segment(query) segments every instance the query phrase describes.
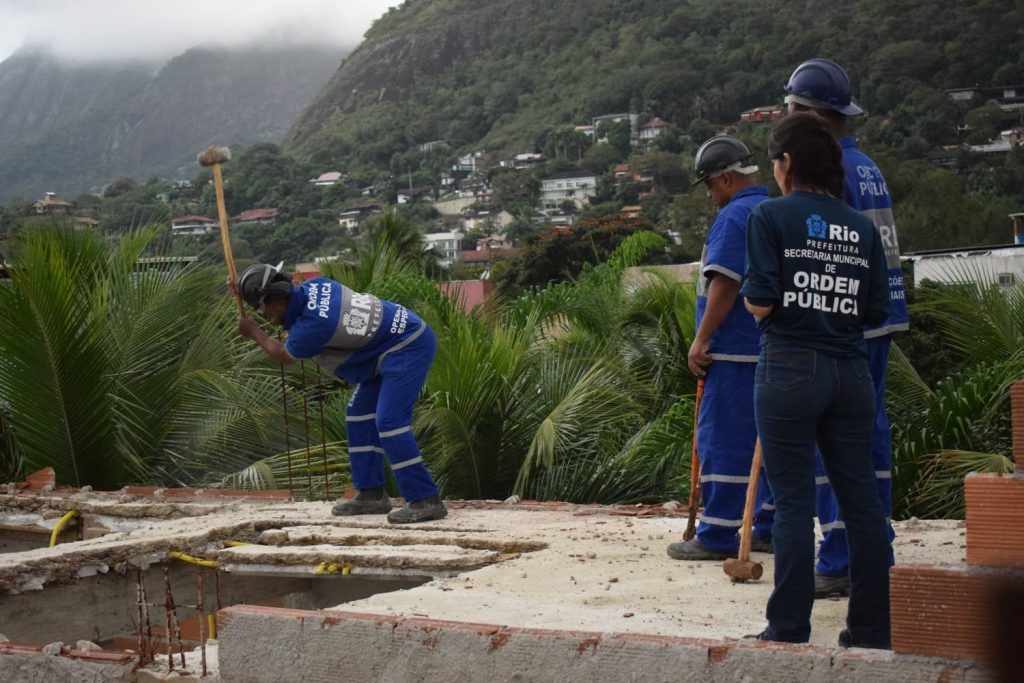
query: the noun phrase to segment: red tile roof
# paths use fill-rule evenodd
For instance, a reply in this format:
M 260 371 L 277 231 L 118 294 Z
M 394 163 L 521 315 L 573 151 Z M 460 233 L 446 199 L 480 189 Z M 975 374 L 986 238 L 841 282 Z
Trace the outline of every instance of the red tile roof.
M 259 208 L 243 211 L 234 218 L 240 222 L 251 221 L 272 220 L 276 218 L 278 214 L 278 208 Z

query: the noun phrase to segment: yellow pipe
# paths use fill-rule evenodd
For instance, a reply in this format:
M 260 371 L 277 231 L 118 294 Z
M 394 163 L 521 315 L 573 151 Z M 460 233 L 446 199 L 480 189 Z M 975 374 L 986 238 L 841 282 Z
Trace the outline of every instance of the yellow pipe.
M 53 547 L 57 545 L 57 540 L 60 533 L 68 522 L 74 517 L 80 514 L 77 510 L 71 510 L 63 515 L 58 521 L 51 534 L 49 547 Z
M 253 545 L 252 543 L 241 541 L 229 540 L 224 541 L 224 545 L 230 547 L 235 547 Z
M 208 632 L 208 638 L 211 639 L 216 640 L 217 636 L 216 627 L 216 620 L 215 615 L 211 613 L 207 615 L 209 627 Z
M 217 568 L 218 564 L 214 561 L 201 558 L 181 552 L 173 551 L 168 553 L 171 558 L 176 559 L 199 566 L 211 568 Z

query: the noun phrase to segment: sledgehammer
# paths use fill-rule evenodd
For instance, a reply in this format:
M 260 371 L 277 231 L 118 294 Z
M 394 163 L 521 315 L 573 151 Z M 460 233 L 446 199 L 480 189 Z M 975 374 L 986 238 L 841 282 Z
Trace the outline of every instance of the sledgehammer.
M 704 388 L 704 378 L 697 381 L 693 425 L 691 459 L 691 467 L 690 490 L 688 505 L 688 519 L 686 528 L 683 535 L 683 540 L 688 541 L 695 537 L 697 510 L 701 496 L 701 488 L 700 475 L 701 469 L 697 444 L 697 429 L 698 419 Z
M 741 537 L 738 558 L 730 558 L 725 561 L 723 569 L 733 582 L 743 583 L 747 581 L 760 579 L 763 574 L 763 566 L 759 563 L 750 560 L 752 538 L 753 510 L 757 494 L 762 458 L 760 439 L 758 438 L 755 444 L 743 515 Z
M 231 156 L 229 148 L 211 146 L 196 156 L 198 163 L 204 167 L 212 167 L 222 244 L 229 277 L 232 282 L 237 282 L 237 276 L 228 231 L 228 222 L 224 198 L 221 164 L 230 160 Z M 245 311 L 241 297 L 236 290 L 235 298 L 239 316 L 245 317 Z

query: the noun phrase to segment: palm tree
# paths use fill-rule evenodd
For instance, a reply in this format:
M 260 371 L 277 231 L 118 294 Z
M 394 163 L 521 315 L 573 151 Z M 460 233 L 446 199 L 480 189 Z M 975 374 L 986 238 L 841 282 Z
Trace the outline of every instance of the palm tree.
M 301 403 L 314 404 L 315 390 L 297 391 L 290 381 L 283 400 L 279 370 L 241 341 L 233 329 L 233 307 L 224 295 L 222 275 L 213 270 L 168 260 L 139 261 L 157 230 L 146 230 L 122 237 L 112 245 L 90 231 L 69 232 L 53 227 L 24 231 L 12 249 L 9 284 L 0 286 L 0 396 L 6 434 L 15 437 L 18 455 L 29 470 L 53 465 L 60 483 L 115 489 L 127 483 L 208 484 L 261 458 L 286 451 L 282 416 L 284 399 L 288 403 L 292 435 L 301 433 Z M 313 424 L 313 433 L 318 441 L 321 431 Z
M 916 308 L 937 319 L 944 341 L 966 360 L 962 369 L 931 387 L 923 380 L 906 357 L 895 345 L 890 358 L 890 377 L 887 402 L 893 429 L 893 479 L 896 514 L 949 517 L 963 516 L 962 480 L 969 471 L 1012 472 L 1008 388 L 1024 374 L 1024 286 L 1002 289 L 982 273 L 967 269 L 961 274 L 964 284 L 946 287 L 946 295 Z

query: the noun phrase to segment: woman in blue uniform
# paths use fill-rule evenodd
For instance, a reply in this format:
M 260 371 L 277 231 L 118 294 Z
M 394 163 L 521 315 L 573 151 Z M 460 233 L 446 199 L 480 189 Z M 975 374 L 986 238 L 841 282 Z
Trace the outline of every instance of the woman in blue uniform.
M 762 332 L 762 347 L 755 377 L 755 415 L 767 472 L 776 507 L 773 537 L 775 549 L 775 587 L 767 606 L 768 627 L 757 637 L 765 640 L 808 642 L 814 591 L 815 445 L 817 441 L 846 525 L 850 548 L 851 590 L 846 628 L 839 636 L 841 646 L 890 647 L 888 566 L 890 562 L 886 521 L 877 493 L 871 453 L 872 426 L 875 414 L 874 392 L 862 329 L 864 325 L 878 325 L 890 314 L 885 254 L 881 237 L 870 219 L 843 202 L 844 176 L 842 153 L 827 124 L 813 113 L 796 113 L 785 118 L 773 132 L 768 145 L 775 177 L 784 197 L 762 203 L 752 211 L 747 233 L 747 271 L 742 293 Z
M 313 359 L 323 370 L 357 385 L 346 412 L 346 419 L 352 480 L 359 494 L 352 500 L 340 502 L 331 511 L 336 515 L 383 514 L 391 511 L 391 502 L 385 491 L 383 457 L 387 456 L 406 506 L 387 515 L 391 523 L 421 522 L 445 517 L 447 512 L 431 474 L 425 466 L 411 428 L 413 406 L 424 383 L 436 351 L 436 339 L 432 330 L 413 312 L 400 305 L 354 291 L 328 278 L 313 278 L 294 288 L 289 277 L 268 264 L 256 264 L 243 271 L 236 286 L 243 299 L 266 319 L 290 332 L 284 345 L 270 338 L 251 317 L 238 317 L 239 333 L 257 342 L 270 357 L 284 364 L 299 359 Z

